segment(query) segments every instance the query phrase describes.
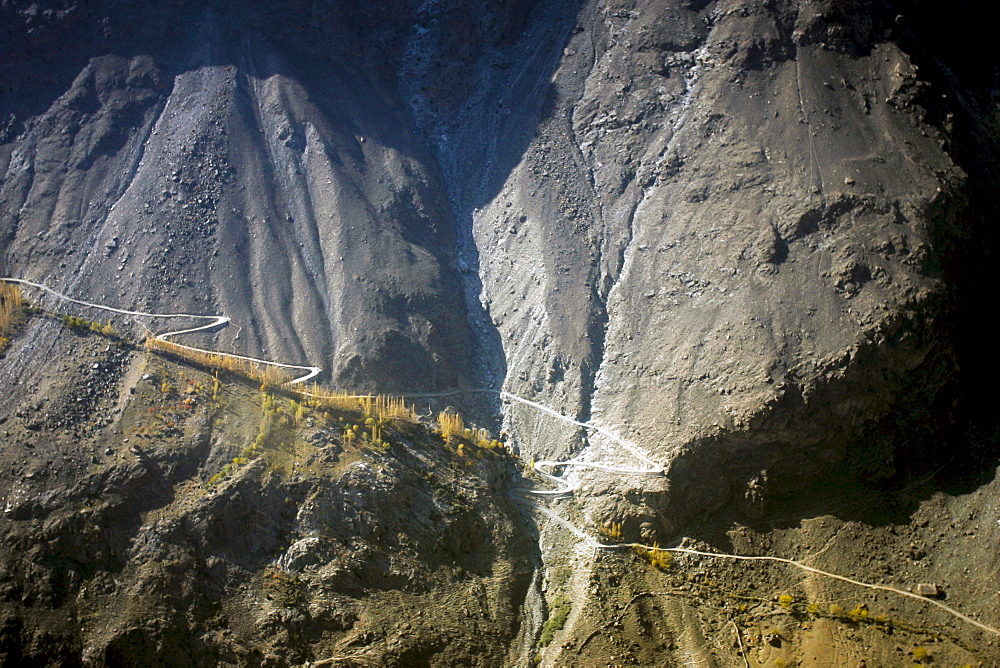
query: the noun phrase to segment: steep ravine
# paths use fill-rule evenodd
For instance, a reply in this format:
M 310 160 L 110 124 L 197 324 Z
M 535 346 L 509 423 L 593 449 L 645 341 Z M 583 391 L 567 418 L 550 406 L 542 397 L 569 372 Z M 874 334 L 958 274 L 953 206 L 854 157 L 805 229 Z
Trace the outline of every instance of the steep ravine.
M 668 541 L 712 513 L 733 509 L 744 522 L 768 517 L 779 504 L 810 491 L 833 470 L 838 485 L 891 489 L 951 459 L 964 434 L 977 381 L 960 375 L 960 355 L 970 362 L 970 340 L 962 332 L 961 258 L 981 263 L 989 260 L 966 243 L 985 211 L 975 189 L 987 186 L 961 165 L 972 158 L 960 148 L 961 127 L 982 127 L 966 99 L 983 95 L 934 65 L 899 9 L 847 3 L 581 3 L 574 25 L 541 33 L 562 51 L 554 67 L 528 21 L 523 40 L 481 59 L 468 78 L 485 90 L 448 118 L 449 129 L 432 142 L 452 188 L 458 224 L 471 215 L 479 272 L 472 282 L 503 343 L 506 388 L 581 418 L 612 426 L 670 468 L 666 480 L 610 479 L 606 473 L 566 470 L 583 488 L 560 512 L 577 515 L 592 527 L 620 523 L 627 538 Z M 622 450 L 511 404 L 505 410 L 505 429 L 532 455 L 629 462 Z M 540 64 L 550 73 L 542 107 L 520 92 L 521 74 Z M 520 117 L 533 129 L 515 163 L 507 154 L 510 120 Z M 546 557 L 551 571 L 570 557 L 564 552 Z M 549 5 L 537 7 L 532 20 L 545 21 Z
M 941 269 L 971 217 L 968 181 L 948 152 L 947 128 L 937 126 L 938 94 L 903 50 L 892 14 L 836 4 L 625 5 L 584 4 L 573 25 L 551 24 L 549 12 L 565 17 L 565 7 L 538 6 L 531 16 L 548 30 L 533 32 L 530 20 L 521 41 L 484 56 L 467 77 L 495 94 L 477 93 L 448 121 L 454 135 L 436 126 L 434 145 L 451 187 L 458 218 L 471 215 L 480 275 L 471 278 L 504 346 L 505 387 L 576 415 L 620 427 L 664 462 L 704 457 L 713 470 L 727 457 L 740 463 L 710 495 L 687 499 L 684 490 L 656 499 L 665 537 L 698 508 L 721 506 L 768 468 L 806 484 L 809 472 L 843 460 L 845 450 L 901 400 L 933 406 L 948 382 L 913 383 L 914 379 L 954 377 L 949 277 Z M 552 77 L 544 107 L 523 106 L 507 114 L 534 128 L 517 163 L 504 160 L 509 142 L 483 140 L 510 132 L 491 109 L 511 109 L 505 96 L 531 67 Z M 573 437 L 510 408 L 508 429 L 543 455 L 572 453 Z M 778 413 L 785 433 L 760 427 Z M 553 68 L 546 54 L 561 46 L 560 61 Z M 676 484 L 705 487 L 678 474 Z M 787 459 L 789 446 L 805 457 Z M 905 397 L 902 388 L 929 393 Z

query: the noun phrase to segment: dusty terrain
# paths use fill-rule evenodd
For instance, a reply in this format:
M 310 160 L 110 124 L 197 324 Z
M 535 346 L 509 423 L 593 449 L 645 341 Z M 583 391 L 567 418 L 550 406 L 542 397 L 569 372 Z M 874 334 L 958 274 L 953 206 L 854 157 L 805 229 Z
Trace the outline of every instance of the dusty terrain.
M 572 601 L 565 624 L 538 653 L 545 665 L 685 665 L 753 666 L 906 665 L 992 665 L 1000 659 L 1000 639 L 930 606 L 892 593 L 847 584 L 784 565 L 675 554 L 667 567 L 658 570 L 632 551 L 596 551 L 579 544 L 562 553 L 548 572 L 546 595 L 556 608 L 565 601 Z M 809 497 L 797 497 L 775 509 L 766 520 L 751 522 L 733 512 L 715 521 L 688 527 L 680 546 L 701 551 L 748 555 L 778 555 L 865 582 L 912 590 L 920 583 L 935 583 L 941 601 L 958 607 L 972 618 L 994 624 L 999 592 L 995 584 L 1000 511 L 995 500 L 1000 480 L 994 476 L 981 487 L 956 478 L 925 478 L 894 494 L 838 490 L 832 485 Z
M 473 389 L 507 391 L 569 419 L 486 392 L 448 398 L 500 434 L 523 461 L 576 459 L 606 468 L 554 467 L 573 496 L 535 500 L 554 515 L 541 515 L 507 497 L 509 487 L 552 485 L 536 471 L 483 494 L 476 511 L 507 518 L 490 540 L 524 547 L 496 559 L 516 572 L 480 576 L 509 618 L 496 617 L 484 657 L 508 642 L 507 663 L 660 662 L 891 664 L 921 660 L 916 646 L 940 663 L 997 662 L 995 640 L 909 602 L 875 598 L 776 565 L 692 564 L 679 557 L 665 576 L 631 555 L 589 550 L 556 516 L 593 535 L 611 526 L 623 541 L 810 559 L 835 572 L 908 590 L 920 582 L 941 584 L 946 602 L 996 627 L 997 426 L 992 398 L 998 358 L 984 316 L 996 293 L 997 70 L 976 46 L 989 43 L 989 27 L 942 2 L 602 0 L 408 1 L 388 7 L 343 2 L 143 3 L 0 1 L 0 273 L 39 281 L 78 297 L 130 309 L 226 314 L 234 324 L 193 342 L 289 363 L 321 365 L 327 386 L 404 393 Z M 101 442 L 134 404 L 136 355 L 111 348 L 94 358 L 63 352 L 67 333 L 33 318 L 0 359 L 1 407 L 20 427 L 1 447 L 13 481 L 47 480 L 72 490 L 130 444 Z M 331 636 L 281 644 L 283 661 L 316 659 L 345 640 Z M 459 663 L 477 651 L 457 639 L 410 662 Z M 223 429 L 254 431 L 256 394 L 246 391 Z M 294 484 L 248 467 L 253 484 L 291 498 Z M 214 470 L 197 448 L 177 457 L 182 477 Z M 355 645 L 401 663 L 388 638 L 374 632 Z M 411 568 L 434 570 L 437 549 L 423 545 Z M 846 614 L 862 603 L 893 625 Z M 53 620 L 71 638 L 92 625 Z M 18 629 L 11 648 L 43 645 Z M 518 544 L 535 521 L 539 540 Z M 663 466 L 666 475 L 622 471 Z M 435 476 L 445 459 L 419 465 Z M 592 421 L 618 436 L 580 427 Z

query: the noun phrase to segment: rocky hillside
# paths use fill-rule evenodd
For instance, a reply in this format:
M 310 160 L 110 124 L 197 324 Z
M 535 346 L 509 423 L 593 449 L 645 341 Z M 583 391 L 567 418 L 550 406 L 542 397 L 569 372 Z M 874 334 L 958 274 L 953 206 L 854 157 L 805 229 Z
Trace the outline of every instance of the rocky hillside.
M 481 448 L 456 436 L 446 439 L 406 419 L 381 419 L 357 409 L 330 409 L 296 401 L 285 395 L 147 355 L 118 340 L 72 330 L 37 315 L 5 355 L 24 355 L 37 328 L 56 330 L 48 361 L 25 373 L 20 401 L 0 409 L 0 498 L 4 499 L 0 530 L 0 665 L 139 665 L 154 658 L 160 665 L 289 665 L 359 657 L 385 665 L 503 663 L 518 632 L 518 604 L 533 576 L 533 544 L 520 509 L 502 492 L 510 486 L 514 467 L 503 449 Z
M 938 61 L 903 13 L 862 3 L 633 3 L 584 5 L 549 61 L 551 74 L 534 94 L 538 109 L 515 157 L 508 139 L 488 146 L 469 137 L 477 128 L 485 135 L 481 109 L 440 122 L 440 150 L 455 173 L 478 173 L 458 194 L 470 215 L 482 286 L 481 299 L 502 344 L 505 385 L 582 416 L 616 426 L 671 467 L 671 489 L 637 512 L 657 516 L 668 536 L 687 518 L 758 493 L 763 482 L 789 492 L 863 447 L 855 474 L 870 482 L 883 482 L 941 447 L 942 428 L 954 415 L 962 382 L 979 383 L 958 370 L 983 365 L 985 352 L 970 330 L 972 303 L 988 294 L 970 266 L 988 267 L 991 174 L 994 170 L 990 89 L 961 88 L 964 63 Z M 500 60 L 481 97 L 498 103 L 487 127 L 515 133 L 523 69 Z M 512 430 L 527 441 L 533 424 L 514 414 Z M 548 445 L 561 454 L 567 434 Z M 700 477 L 708 470 L 719 476 L 708 486 Z
M 451 387 L 469 381 L 469 341 L 455 266 L 455 232 L 443 182 L 397 95 L 383 58 L 366 58 L 379 44 L 358 45 L 359 37 L 380 16 L 355 17 L 355 24 L 343 25 L 341 10 L 263 3 L 256 7 L 181 2 L 167 7 L 73 4 L 53 8 L 4 1 L 3 120 L 1 203 L 6 273 L 44 279 L 99 301 L 191 312 L 222 311 L 244 326 L 219 342 L 242 350 L 313 361 L 327 368 L 327 377 L 357 387 L 408 390 L 418 387 Z
M 506 0 L 488 3 L 409 0 L 389 6 L 347 2 L 145 3 L 0 0 L 0 273 L 40 281 L 80 298 L 136 310 L 227 314 L 235 325 L 200 338 L 203 345 L 322 368 L 326 385 L 400 393 L 469 388 L 503 390 L 577 420 L 605 425 L 628 443 L 543 416 L 531 403 L 465 397 L 479 421 L 496 427 L 528 459 L 579 459 L 619 469 L 558 468 L 576 494 L 550 508 L 589 530 L 614 526 L 621 539 L 676 544 L 683 536 L 717 550 L 823 550 L 846 573 L 867 549 L 901 573 L 888 545 L 985 535 L 997 463 L 997 428 L 989 389 L 999 364 L 981 313 L 995 292 L 998 71 L 970 45 L 986 43 L 988 28 L 943 2 L 827 0 Z M 36 364 L 60 339 L 54 328 L 33 327 L 0 362 L 4 408 L 15 413 L 39 399 L 27 388 L 61 369 Z M 602 559 L 580 554 L 565 526 L 545 520 L 539 541 L 545 579 L 572 562 L 568 598 L 580 598 L 602 574 Z M 967 605 L 1000 624 L 971 583 L 999 590 L 992 558 L 939 575 L 957 583 Z M 535 643 L 554 595 L 533 585 L 507 602 Z M 578 606 L 539 658 L 558 664 L 593 631 Z M 822 516 L 851 529 L 809 534 L 803 526 Z M 649 462 L 666 469 L 664 476 L 622 472 Z M 72 395 L 61 388 L 44 396 L 72 407 Z M 855 503 L 885 493 L 880 512 Z M 737 537 L 733 526 L 760 533 L 762 542 Z M 606 592 L 594 604 L 632 605 Z M 680 632 L 674 644 L 703 647 Z M 982 639 L 959 639 L 978 652 Z M 866 577 L 891 577 L 873 566 Z

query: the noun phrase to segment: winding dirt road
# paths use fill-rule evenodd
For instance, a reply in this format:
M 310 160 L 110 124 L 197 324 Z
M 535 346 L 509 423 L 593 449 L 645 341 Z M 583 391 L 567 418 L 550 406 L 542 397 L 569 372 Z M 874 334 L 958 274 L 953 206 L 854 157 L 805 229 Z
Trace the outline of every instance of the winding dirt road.
M 660 548 L 637 543 L 602 543 L 578 526 L 530 498 L 549 495 L 570 495 L 578 491 L 579 485 L 551 474 L 547 471 L 558 467 L 586 468 L 620 474 L 664 476 L 665 470 L 639 448 L 607 427 L 570 418 L 547 406 L 503 390 L 475 388 L 431 393 L 400 394 L 404 399 L 441 398 L 471 393 L 490 394 L 528 406 L 555 419 L 599 434 L 620 447 L 642 463 L 645 467 L 627 467 L 575 460 L 556 461 L 548 460 L 535 461 L 533 466 L 542 477 L 556 486 L 556 490 L 534 490 L 518 488 L 511 491 L 512 496 L 559 525 L 595 549 L 618 550 L 639 547 L 649 550 L 658 549 L 672 553 L 742 561 L 767 561 L 786 564 L 804 571 L 865 588 L 882 591 L 917 600 L 936 607 L 960 620 L 989 633 L 1000 636 L 1000 629 L 984 624 L 938 601 L 897 588 L 864 582 L 826 571 L 793 560 L 771 556 L 753 556 L 706 552 L 682 548 Z M 170 337 L 207 331 L 228 325 L 229 316 L 178 313 L 166 314 L 142 312 L 116 308 L 72 298 L 42 284 L 22 279 L 2 277 L 0 281 L 40 290 L 66 302 L 137 318 L 206 320 L 204 325 L 154 334 L 155 339 L 165 341 Z M 321 367 L 290 364 L 171 343 L 190 351 L 223 356 L 280 368 L 307 372 L 287 384 L 292 385 L 303 383 L 319 374 Z
M 223 315 L 212 315 L 177 313 L 165 314 L 134 311 L 98 304 L 74 298 L 59 292 L 39 283 L 17 278 L 3 277 L 0 281 L 30 287 L 47 293 L 63 301 L 121 315 L 137 318 L 207 320 L 206 324 L 194 327 L 154 334 L 154 339 L 166 342 L 169 338 L 199 332 L 207 332 L 230 324 L 230 317 Z M 192 352 L 219 355 L 233 359 L 241 360 L 278 368 L 306 372 L 290 381 L 288 385 L 304 383 L 318 375 L 322 369 L 314 366 L 294 365 L 229 353 L 198 348 L 170 341 L 171 344 Z M 144 323 L 138 323 L 148 330 Z

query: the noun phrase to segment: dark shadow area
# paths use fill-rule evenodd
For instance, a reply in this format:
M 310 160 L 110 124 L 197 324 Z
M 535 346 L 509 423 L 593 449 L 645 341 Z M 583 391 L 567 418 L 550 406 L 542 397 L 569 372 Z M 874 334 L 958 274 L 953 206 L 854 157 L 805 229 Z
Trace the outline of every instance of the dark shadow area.
M 771 482 L 772 491 L 755 512 L 739 508 L 741 502 L 735 498 L 716 513 L 709 514 L 705 520 L 694 519 L 678 529 L 678 534 L 693 536 L 707 541 L 722 550 L 730 546 L 725 531 L 734 524 L 743 524 L 761 532 L 798 528 L 806 520 L 826 515 L 875 527 L 909 524 L 921 503 L 940 493 L 954 497 L 970 494 L 995 480 L 1000 459 L 995 455 L 1000 440 L 995 432 L 987 436 L 969 431 L 963 435 L 962 445 L 945 441 L 936 441 L 936 456 L 914 457 L 912 463 L 901 463 L 892 479 L 876 484 L 865 480 L 851 456 L 861 453 L 861 448 L 854 450 L 845 461 L 818 476 L 797 477 L 791 472 L 775 476 Z
M 738 522 L 761 530 L 795 528 L 805 519 L 828 515 L 877 527 L 910 523 L 919 505 L 939 493 L 954 497 L 970 494 L 995 481 L 1000 460 L 1000 422 L 996 419 L 995 386 L 1000 367 L 994 333 L 985 320 L 998 292 L 997 262 L 1000 172 L 1000 149 L 995 92 L 1000 84 L 1000 69 L 967 45 L 987 43 L 987 25 L 970 26 L 966 16 L 943 3 L 915 0 L 908 2 L 881 2 L 876 11 L 901 47 L 917 66 L 924 83 L 915 113 L 941 133 L 942 146 L 967 175 L 967 181 L 949 184 L 932 202 L 927 212 L 934 253 L 929 265 L 948 287 L 947 294 L 905 329 L 929 351 L 926 361 L 914 372 L 896 380 L 887 379 L 883 389 L 896 388 L 889 414 L 849 437 L 845 431 L 836 463 L 821 464 L 802 455 L 794 440 L 787 443 L 754 444 L 734 438 L 693 448 L 674 464 L 683 490 L 693 498 L 699 493 L 686 479 L 703 470 L 726 470 L 731 500 L 706 523 L 683 529 L 727 545 L 726 528 Z M 736 508 L 746 479 L 765 467 L 773 475 L 757 520 Z M 849 384 L 814 403 L 816 410 L 806 411 L 792 403 L 776 409 L 776 415 L 793 416 L 826 434 L 835 434 L 841 425 L 825 423 L 823 405 L 831 406 L 838 392 L 849 391 Z M 870 363 L 881 352 L 873 350 L 866 354 Z
M 969 180 L 935 201 L 931 213 L 936 223 L 930 229 L 937 255 L 932 260 L 952 287 L 950 319 L 951 333 L 959 366 L 960 418 L 969 424 L 972 433 L 988 434 L 996 431 L 995 408 L 995 380 L 1000 372 L 1000 359 L 993 332 L 985 325 L 986 305 L 994 304 L 1000 284 L 997 273 L 1000 232 L 995 223 L 1000 213 L 1000 142 L 996 92 L 1000 86 L 1000 70 L 993 59 L 986 58 L 969 44 L 987 44 L 995 32 L 988 22 L 971 21 L 953 6 L 931 0 L 900 0 L 881 3 L 898 17 L 900 44 L 918 66 L 921 78 L 930 84 L 917 102 L 926 113 L 926 119 L 939 130 L 950 157 L 963 169 Z M 983 457 L 982 445 L 975 445 L 968 453 L 975 460 Z

